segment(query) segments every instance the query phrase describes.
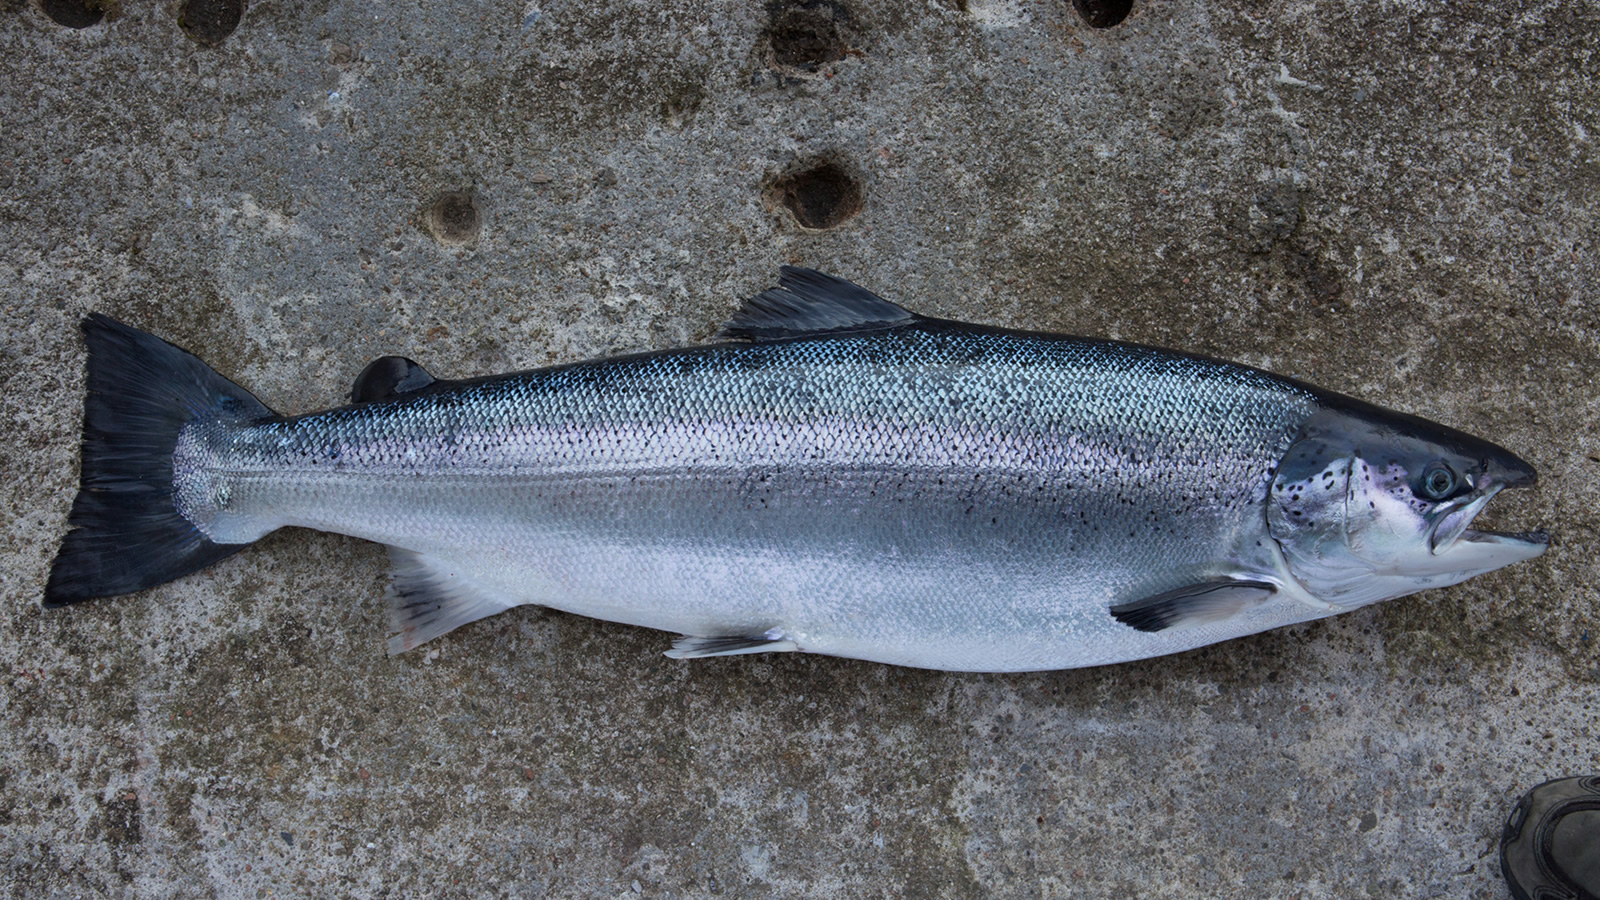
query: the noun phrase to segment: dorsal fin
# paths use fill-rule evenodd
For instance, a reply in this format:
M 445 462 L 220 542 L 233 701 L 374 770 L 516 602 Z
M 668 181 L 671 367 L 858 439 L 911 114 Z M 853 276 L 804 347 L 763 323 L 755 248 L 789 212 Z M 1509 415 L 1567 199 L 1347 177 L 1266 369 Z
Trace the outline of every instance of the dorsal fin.
M 918 316 L 848 281 L 805 268 L 785 266 L 780 269 L 779 287 L 764 292 L 749 300 L 722 328 L 719 336 L 730 339 L 760 341 L 820 334 L 889 328 L 917 321 Z
M 399 356 L 384 356 L 368 364 L 356 378 L 351 394 L 351 403 L 359 403 L 392 400 L 406 394 L 418 391 L 436 384 L 437 380 L 419 364 L 407 358 Z

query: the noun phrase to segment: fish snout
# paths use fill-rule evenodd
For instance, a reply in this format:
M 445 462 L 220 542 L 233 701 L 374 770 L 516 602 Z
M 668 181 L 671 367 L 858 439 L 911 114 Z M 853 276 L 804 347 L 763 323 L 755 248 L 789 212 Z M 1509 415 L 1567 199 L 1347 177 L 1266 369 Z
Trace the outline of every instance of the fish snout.
M 1499 452 L 1485 459 L 1485 475 L 1489 483 L 1506 488 L 1530 487 L 1538 482 L 1537 472 L 1532 465 L 1514 454 L 1496 447 Z

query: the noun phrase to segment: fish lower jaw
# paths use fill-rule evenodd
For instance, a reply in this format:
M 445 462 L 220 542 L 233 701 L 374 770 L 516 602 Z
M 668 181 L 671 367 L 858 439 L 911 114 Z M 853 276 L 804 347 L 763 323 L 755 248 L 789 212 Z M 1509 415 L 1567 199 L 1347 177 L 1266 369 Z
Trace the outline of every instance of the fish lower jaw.
M 1459 538 L 1458 545 L 1464 549 L 1469 548 L 1480 553 L 1488 553 L 1508 558 L 1507 562 L 1501 563 L 1495 567 L 1538 557 L 1548 549 L 1550 544 L 1550 535 L 1541 529 L 1524 532 L 1504 532 L 1468 530 Z

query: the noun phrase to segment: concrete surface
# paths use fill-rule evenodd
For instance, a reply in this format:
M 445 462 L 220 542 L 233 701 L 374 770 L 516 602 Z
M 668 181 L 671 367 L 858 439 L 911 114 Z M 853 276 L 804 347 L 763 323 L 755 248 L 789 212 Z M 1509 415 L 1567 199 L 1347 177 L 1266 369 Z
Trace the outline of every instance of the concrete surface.
M 1600 7 L 1581 1 L 1140 0 L 1122 25 L 1091 30 L 1067 0 L 849 0 L 804 4 L 619 0 L 457 3 L 252 0 L 237 30 L 206 47 L 179 27 L 179 4 L 122 0 L 95 26 L 62 28 L 30 0 L 0 0 L 0 369 L 8 439 L 1 444 L 0 892 L 17 897 L 1467 897 L 1502 898 L 1496 835 L 1513 797 L 1544 778 L 1600 770 L 1599 526 L 1600 294 L 1596 285 L 1600 163 Z M 1507 528 L 1547 526 L 1556 538 L 1547 557 L 1450 590 L 1140 665 L 1018 676 L 953 675 L 802 656 L 677 663 L 661 658 L 668 636 L 529 609 L 488 620 L 399 659 L 383 655 L 380 548 L 318 533 L 281 533 L 205 572 L 135 597 L 46 613 L 37 605 L 74 488 L 83 372 L 76 320 L 103 310 L 187 346 L 285 413 L 334 404 L 369 357 L 403 352 L 445 375 L 477 374 L 703 340 L 786 261 L 830 269 L 932 314 L 1170 345 L 1261 365 L 1493 437 L 1538 464 L 1542 484 L 1490 511 Z M 214 38 L 228 17 L 212 9 L 184 20 Z M 820 160 L 859 191 L 805 176 Z M 802 230 L 784 202 L 826 227 Z

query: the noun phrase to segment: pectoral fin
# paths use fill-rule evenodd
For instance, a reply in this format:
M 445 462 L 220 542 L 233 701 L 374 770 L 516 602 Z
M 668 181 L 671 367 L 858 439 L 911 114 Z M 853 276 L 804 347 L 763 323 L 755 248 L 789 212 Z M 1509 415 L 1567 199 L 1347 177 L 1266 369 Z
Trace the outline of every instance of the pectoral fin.
M 793 652 L 799 648 L 794 641 L 786 639 L 779 630 L 773 629 L 761 635 L 739 636 L 718 636 L 706 637 L 682 636 L 665 655 L 670 658 L 685 659 L 770 652 Z
M 1266 582 L 1227 578 L 1203 581 L 1132 602 L 1113 606 L 1109 610 L 1117 620 L 1140 631 L 1152 632 L 1222 621 L 1250 607 L 1260 604 L 1275 592 L 1275 586 Z

